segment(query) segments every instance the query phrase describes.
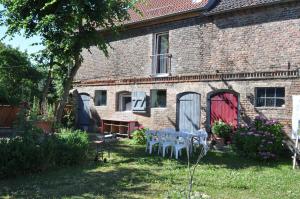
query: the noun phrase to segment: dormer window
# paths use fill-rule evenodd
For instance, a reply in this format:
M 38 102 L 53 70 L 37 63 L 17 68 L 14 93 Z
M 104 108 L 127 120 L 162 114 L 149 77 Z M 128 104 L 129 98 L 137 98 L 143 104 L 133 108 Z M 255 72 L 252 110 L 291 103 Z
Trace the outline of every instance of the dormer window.
M 165 33 L 161 33 L 155 34 L 154 43 L 154 53 L 152 57 L 152 72 L 154 76 L 169 75 L 170 73 L 170 65 L 171 61 L 170 60 L 171 56 L 169 53 L 169 33 L 167 32 L 163 32 Z

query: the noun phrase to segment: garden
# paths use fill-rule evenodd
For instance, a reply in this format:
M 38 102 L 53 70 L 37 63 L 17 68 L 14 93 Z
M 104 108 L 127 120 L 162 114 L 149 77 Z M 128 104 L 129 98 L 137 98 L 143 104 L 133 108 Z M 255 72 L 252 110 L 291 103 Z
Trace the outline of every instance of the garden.
M 189 177 L 187 163 L 190 162 L 191 166 L 195 166 L 199 150 L 194 153 L 189 161 L 187 156 L 184 152 L 179 160 L 161 157 L 156 154 L 151 155 L 145 152 L 145 129 L 140 129 L 133 133 L 133 139 L 121 139 L 109 145 L 110 157 L 107 148 L 104 153 L 105 161 L 95 161 L 95 145 L 90 143 L 86 133 L 62 128 L 57 134 L 46 135 L 29 125 L 31 130 L 18 137 L 10 140 L 1 140 L 0 157 L 2 179 L 0 183 L 0 197 L 5 198 L 129 198 L 186 198 L 189 182 Z M 211 148 L 207 154 L 201 160 L 194 174 L 192 198 L 299 198 L 300 174 L 297 170 L 292 170 L 290 157 L 281 146 L 281 125 L 275 121 L 271 121 L 258 116 L 250 126 L 239 129 L 235 133 L 229 132 L 225 133 L 224 129 L 231 129 L 230 125 L 220 122 L 213 129 L 215 135 L 231 140 L 233 144 L 224 145 L 223 150 Z M 221 133 L 216 129 L 223 129 Z
M 179 161 L 173 159 L 165 158 L 155 155 L 148 155 L 145 151 L 145 146 L 134 144 L 126 139 L 112 145 L 110 159 L 106 153 L 107 163 L 93 161 L 93 154 L 90 152 L 88 160 L 81 164 L 74 166 L 53 168 L 45 172 L 5 179 L 0 181 L 0 196 L 4 198 L 114 198 L 183 198 L 184 191 L 188 185 L 187 160 L 184 155 Z M 299 198 L 300 191 L 299 172 L 291 169 L 291 162 L 290 158 L 280 158 L 275 162 L 264 162 L 242 157 L 232 150 L 223 152 L 211 150 L 202 160 L 195 173 L 194 186 L 194 192 L 212 198 L 267 198 L 271 199 L 278 198 Z M 190 161 L 194 162 L 195 158 Z M 94 146 L 90 149 L 94 150 Z

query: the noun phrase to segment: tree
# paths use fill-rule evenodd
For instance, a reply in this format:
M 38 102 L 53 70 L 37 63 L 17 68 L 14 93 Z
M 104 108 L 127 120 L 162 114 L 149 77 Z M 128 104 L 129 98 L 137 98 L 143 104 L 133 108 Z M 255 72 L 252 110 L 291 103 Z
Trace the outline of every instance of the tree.
M 58 66 L 57 69 L 61 75 L 63 86 L 63 91 L 56 112 L 56 118 L 59 123 L 61 121 L 64 108 L 75 76 L 83 60 L 81 53 L 83 49 L 89 49 L 93 46 L 97 46 L 101 50 L 107 55 L 108 44 L 105 39 L 103 32 L 115 33 L 122 21 L 129 19 L 128 9 L 134 9 L 135 0 L 45 0 L 0 0 L 4 7 L 2 14 L 3 23 L 8 27 L 7 35 L 12 35 L 19 33 L 23 30 L 26 37 L 30 37 L 34 35 L 39 35 L 42 39 L 41 43 L 46 47 L 46 53 L 41 53 L 48 56 L 48 60 L 53 60 L 52 64 Z
M 22 52 L 15 48 L 0 43 L 0 104 L 11 104 L 13 105 L 18 104 L 22 101 L 30 101 L 31 98 L 39 93 L 38 86 L 43 76 L 41 72 L 40 72 L 34 67 L 32 65 L 28 57 L 27 53 Z

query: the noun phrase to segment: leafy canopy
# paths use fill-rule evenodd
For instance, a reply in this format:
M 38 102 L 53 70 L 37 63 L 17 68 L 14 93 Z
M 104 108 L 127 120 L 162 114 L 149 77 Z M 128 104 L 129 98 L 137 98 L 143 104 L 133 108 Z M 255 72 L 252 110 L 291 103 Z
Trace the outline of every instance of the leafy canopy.
M 22 52 L 15 48 L 0 43 L 0 104 L 17 104 L 23 101 L 28 100 L 38 93 L 38 85 L 42 77 L 42 73 L 40 72 L 34 67 L 31 64 L 27 54 Z
M 42 63 L 44 60 L 48 61 L 50 67 L 54 65 L 59 67 L 53 67 L 54 72 L 60 77 L 61 81 L 57 81 L 63 85 L 60 100 L 56 112 L 56 121 L 61 121 L 63 112 L 73 80 L 83 60 L 81 53 L 83 49 L 88 49 L 93 46 L 97 46 L 101 50 L 107 55 L 107 50 L 108 44 L 105 39 L 104 33 L 116 33 L 121 23 L 129 19 L 128 9 L 136 10 L 134 6 L 137 0 L 0 0 L 4 7 L 2 14 L 3 23 L 8 27 L 7 35 L 12 35 L 24 31 L 25 37 L 30 37 L 38 34 L 42 39 L 41 44 L 45 46 L 45 50 L 40 54 Z
M 91 46 L 97 46 L 107 54 L 107 44 L 99 32 L 100 29 L 115 31 L 118 24 L 123 21 L 129 19 L 128 9 L 133 7 L 135 1 L 131 0 L 0 0 L 4 6 L 3 17 L 5 24 L 8 28 L 8 34 L 12 35 L 24 29 L 26 38 L 35 35 L 40 35 L 42 39 L 41 43 L 46 47 L 48 56 L 50 53 L 59 63 L 73 63 L 76 56 L 78 56 L 83 48 L 88 48 Z

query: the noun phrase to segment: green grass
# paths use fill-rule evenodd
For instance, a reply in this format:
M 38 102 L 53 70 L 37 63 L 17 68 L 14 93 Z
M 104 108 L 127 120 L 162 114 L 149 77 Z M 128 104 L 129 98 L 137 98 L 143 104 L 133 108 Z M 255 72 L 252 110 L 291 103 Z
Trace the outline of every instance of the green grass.
M 107 163 L 94 163 L 92 160 L 80 166 L 69 168 L 58 169 L 39 174 L 28 176 L 24 176 L 13 179 L 0 180 L 0 194 L 1 198 L 110 198 L 165 198 L 168 194 L 172 199 L 176 193 L 181 191 L 187 186 L 187 176 L 186 161 L 184 157 L 179 162 L 173 159 L 160 157 L 156 155 L 147 155 L 144 150 L 143 146 L 130 145 L 127 141 L 122 141 L 113 147 L 111 157 Z M 194 191 L 205 193 L 213 198 L 231 198 L 236 199 L 241 198 L 250 199 L 260 198 L 264 199 L 289 198 L 300 198 L 300 172 L 291 170 L 291 163 L 290 159 L 282 160 L 276 163 L 269 164 L 250 160 L 242 158 L 231 152 L 223 153 L 211 151 L 202 161 L 196 172 L 194 185 L 195 187 Z

